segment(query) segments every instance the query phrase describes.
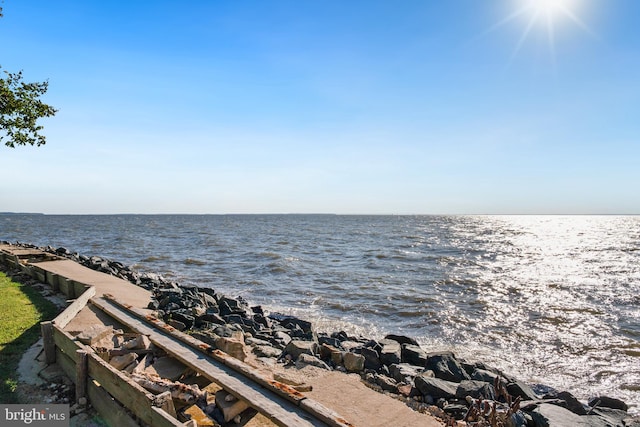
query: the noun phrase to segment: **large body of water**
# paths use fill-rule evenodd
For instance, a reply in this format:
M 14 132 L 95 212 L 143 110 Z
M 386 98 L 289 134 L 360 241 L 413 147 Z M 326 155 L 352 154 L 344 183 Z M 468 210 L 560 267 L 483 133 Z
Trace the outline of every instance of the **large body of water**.
M 414 336 L 429 350 L 452 349 L 458 356 L 496 366 L 531 383 L 541 383 L 572 392 L 582 399 L 602 393 L 621 398 L 633 405 L 632 412 L 639 412 L 640 398 L 640 217 L 630 216 L 344 216 L 322 215 L 136 215 L 86 216 L 0 215 L 0 240 L 66 247 L 85 255 L 97 255 L 120 261 L 142 271 L 158 272 L 179 282 L 211 287 L 230 296 L 241 296 L 270 310 L 290 313 L 315 321 L 318 330 L 343 330 L 376 338 L 392 332 Z

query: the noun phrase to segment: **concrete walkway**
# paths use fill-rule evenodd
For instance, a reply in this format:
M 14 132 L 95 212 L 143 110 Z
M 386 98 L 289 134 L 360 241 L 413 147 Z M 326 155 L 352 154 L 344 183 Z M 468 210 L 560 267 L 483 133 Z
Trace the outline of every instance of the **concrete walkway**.
M 95 287 L 97 298 L 105 294 L 112 294 L 120 300 L 137 308 L 146 309 L 151 299 L 151 292 L 127 281 L 108 274 L 96 271 L 68 259 L 61 259 L 41 261 L 46 253 L 37 249 L 23 248 L 12 245 L 0 244 L 0 251 L 10 255 L 17 256 L 25 261 L 31 259 L 28 263 L 48 272 L 55 274 L 85 285 Z M 109 318 L 88 304 L 64 329 L 68 331 L 78 332 L 97 324 L 114 324 L 113 319 Z
M 64 277 L 89 286 L 94 286 L 96 289 L 96 297 L 99 297 L 106 293 L 114 295 L 129 304 L 138 308 L 146 308 L 150 301 L 151 295 L 150 291 L 124 280 L 108 274 L 92 270 L 73 261 L 64 259 L 66 260 L 62 260 L 38 262 L 36 265 L 44 270 Z
M 60 260 L 58 261 L 48 261 L 36 263 L 38 267 L 44 270 L 89 286 L 94 286 L 96 290 L 96 297 L 100 297 L 105 294 L 112 294 L 124 302 L 138 308 L 146 309 L 151 299 L 151 292 L 129 282 L 111 275 L 92 270 L 71 260 Z M 64 329 L 70 332 L 80 332 L 93 325 L 100 324 L 119 326 L 115 321 L 90 305 L 86 305 Z

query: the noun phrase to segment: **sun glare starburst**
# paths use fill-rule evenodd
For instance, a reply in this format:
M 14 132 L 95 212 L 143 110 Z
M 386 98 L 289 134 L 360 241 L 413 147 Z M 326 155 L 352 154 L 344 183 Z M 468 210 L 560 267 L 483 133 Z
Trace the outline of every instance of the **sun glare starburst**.
M 594 34 L 578 15 L 578 11 L 582 5 L 583 0 L 516 0 L 517 5 L 515 11 L 489 29 L 491 31 L 514 21 L 518 20 L 523 22 L 524 27 L 514 49 L 512 58 L 518 54 L 527 40 L 536 32 L 539 34 L 544 33 L 547 40 L 551 55 L 555 63 L 556 38 L 556 34 L 561 25 L 565 25 L 568 23 L 581 29 L 585 32 L 593 36 Z
M 531 9 L 538 15 L 542 14 L 548 17 L 552 17 L 557 14 L 562 13 L 566 13 L 567 10 L 570 10 L 570 4 L 573 3 L 571 0 L 528 0 L 526 8 L 527 7 Z

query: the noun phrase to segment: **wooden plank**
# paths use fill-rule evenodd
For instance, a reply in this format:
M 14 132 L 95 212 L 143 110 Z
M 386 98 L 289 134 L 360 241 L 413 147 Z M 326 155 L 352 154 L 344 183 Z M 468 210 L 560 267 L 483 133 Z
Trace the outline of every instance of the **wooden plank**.
M 76 294 L 75 289 L 75 283 L 74 281 L 70 279 L 64 278 L 64 280 L 67 284 L 68 294 L 69 299 L 75 299 L 77 295 L 81 295 L 80 294 Z
M 110 427 L 139 427 L 139 425 L 127 412 L 122 406 L 118 403 L 100 386 L 93 381 L 89 381 L 87 389 L 87 393 L 92 406 L 94 407 Z
M 76 378 L 77 372 L 77 365 L 75 361 L 79 357 L 71 349 L 78 349 L 78 345 L 69 334 L 54 327 L 54 336 L 59 338 L 56 341 L 63 344 L 70 353 L 63 352 L 60 348 L 56 348 L 56 361 L 62 368 L 66 375 L 70 378 Z M 101 398 L 105 397 L 96 392 L 92 393 L 91 386 L 92 382 L 92 378 L 87 378 L 86 392 L 92 405 L 98 410 L 105 419 L 113 418 L 113 423 L 109 424 L 115 427 L 127 424 L 117 424 L 127 412 L 107 394 L 108 402 Z M 181 424 L 176 420 L 172 423 L 167 423 L 166 419 L 154 419 L 159 416 L 152 414 L 148 411 L 153 420 L 156 421 L 150 425 L 161 427 L 165 427 L 180 426 Z M 143 388 L 137 386 L 138 392 L 147 396 L 145 400 L 148 404 L 141 406 L 141 408 L 150 407 L 152 396 Z M 91 353 L 97 360 L 103 361 L 97 355 L 93 354 L 92 349 L 82 346 L 90 352 L 87 355 L 87 363 Z M 115 414 L 106 414 L 99 408 L 106 405 L 112 413 L 115 410 Z M 129 408 L 135 413 L 138 408 Z M 98 403 L 94 402 L 96 398 L 101 399 Z M 119 373 L 114 368 L 112 374 Z M 105 376 L 98 375 L 103 381 Z M 107 366 L 111 368 L 106 362 L 101 363 Z M 121 384 L 121 387 L 126 388 L 126 384 Z M 75 358 L 69 357 L 69 354 L 73 354 Z M 87 374 L 89 374 L 88 363 L 87 364 Z M 133 399 L 137 402 L 140 399 Z M 125 382 L 128 380 L 125 376 Z M 78 386 L 78 382 L 76 382 L 76 387 Z M 134 425 L 139 426 L 136 422 Z
M 189 347 L 185 347 L 182 342 L 166 333 L 151 327 L 134 317 L 122 308 L 116 306 L 101 298 L 95 298 L 90 301 L 105 312 L 137 332 L 149 336 L 152 343 L 168 352 L 172 356 L 226 390 L 238 398 L 245 401 L 276 424 L 283 427 L 306 426 L 326 426 L 326 423 L 320 421 L 285 399 L 255 383 L 250 383 L 240 374 L 218 362 L 201 352 Z
M 306 396 L 286 384 L 266 378 L 249 365 L 219 350 L 214 350 L 214 348 L 191 336 L 180 331 L 176 330 L 158 319 L 152 318 L 144 312 L 137 308 L 120 303 L 109 295 L 103 296 L 109 301 L 124 309 L 138 318 L 152 325 L 161 329 L 165 333 L 188 345 L 197 351 L 201 352 L 205 352 L 213 359 L 227 366 L 251 380 L 297 405 L 301 400 L 306 399 Z
M 5 259 L 5 264 L 7 264 L 9 266 L 14 268 L 19 266 L 19 260 L 17 256 L 9 254 Z
M 83 350 L 76 350 L 77 358 L 75 382 L 76 388 L 75 387 L 76 394 L 75 392 L 76 403 L 80 399 L 86 397 L 86 389 L 88 380 L 87 369 L 87 362 L 88 360 L 87 351 Z
M 71 297 L 69 287 L 69 281 L 67 280 L 62 280 L 57 282 L 59 286 L 59 291 L 68 297 Z M 46 274 L 48 275 L 50 274 L 47 270 Z
M 85 307 L 88 302 L 96 293 L 95 287 L 90 287 L 64 310 L 61 314 L 56 317 L 53 321 L 59 328 L 63 328 Z
M 50 272 L 46 271 L 48 272 L 45 272 L 46 279 L 45 279 L 47 284 L 48 284 L 53 288 L 57 287 L 59 282 L 57 274 Z
M 60 289 L 64 288 L 65 290 L 65 295 L 67 295 L 68 299 L 75 299 L 77 295 L 81 295 L 75 293 L 74 284 L 73 280 L 67 279 L 68 278 L 61 276 L 57 276 L 59 277 L 58 282 Z
M 88 353 L 88 372 L 89 376 L 97 381 L 105 390 L 126 407 L 135 413 L 140 419 L 151 425 L 151 408 L 154 396 L 136 383 L 132 381 L 118 370 L 113 367 L 93 353 Z
M 32 275 L 30 267 L 26 264 L 22 264 L 22 263 L 18 266 L 20 266 L 22 273 L 27 274 L 30 276 Z
M 183 427 L 183 423 L 179 421 L 175 418 L 170 415 L 161 408 L 159 407 L 152 407 L 151 410 L 152 423 L 150 424 L 154 427 Z
M 32 265 L 33 271 L 35 273 L 35 277 L 38 281 L 42 283 L 46 283 L 46 278 L 45 271 L 41 268 L 36 265 Z M 58 289 L 54 288 L 53 287 L 54 291 L 58 291 Z
M 353 427 L 352 424 L 343 418 L 337 413 L 332 410 L 327 408 L 323 405 L 316 401 L 312 399 L 306 399 L 300 402 L 300 406 L 302 407 L 310 413 L 314 414 L 315 417 L 322 420 L 330 426 L 335 427 Z
M 74 378 L 76 371 L 76 366 L 74 361 L 69 357 L 57 348 L 56 351 L 56 362 L 63 370 L 68 378 Z
M 54 324 L 53 331 L 53 336 L 55 344 L 59 348 L 69 357 L 73 360 L 74 364 L 77 362 L 77 356 L 76 351 L 85 347 L 76 341 L 74 339 L 70 334 Z
M 45 353 L 46 363 L 49 364 L 55 363 L 55 359 L 56 355 L 55 351 L 54 332 L 53 323 L 50 321 L 45 321 L 40 323 L 41 327 L 41 332 L 43 339 L 44 349 Z
M 14 254 L 13 256 L 8 259 L 13 263 L 13 267 L 18 268 L 20 267 L 20 260 L 18 256 Z
M 37 277 L 35 269 L 36 268 L 29 264 L 24 266 L 24 270 L 32 279 L 37 280 Z
M 50 287 L 51 285 L 53 291 L 56 292 L 60 292 L 60 280 L 58 280 L 50 284 Z M 44 270 L 41 269 L 42 273 L 43 281 L 45 283 L 47 283 L 47 276 L 48 272 Z
M 290 386 L 281 382 L 266 378 L 244 362 L 234 358 L 219 350 L 212 350 L 211 356 L 237 372 L 275 393 L 297 405 L 302 401 L 307 399 L 307 397 Z
M 73 288 L 74 295 L 77 296 L 75 297 L 82 295 L 88 288 L 93 287 L 73 280 L 68 279 L 72 284 L 69 286 Z

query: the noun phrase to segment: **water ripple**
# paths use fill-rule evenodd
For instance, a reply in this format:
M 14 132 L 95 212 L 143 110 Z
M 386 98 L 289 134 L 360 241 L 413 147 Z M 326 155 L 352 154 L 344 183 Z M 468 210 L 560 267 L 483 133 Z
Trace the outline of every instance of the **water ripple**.
M 13 215 L 0 217 L 0 239 L 66 247 L 83 254 L 107 257 L 146 271 L 170 275 L 180 282 L 209 286 L 231 295 L 238 295 L 267 308 L 311 318 L 321 327 L 371 335 L 395 332 L 414 336 L 431 349 L 451 349 L 472 360 L 483 360 L 532 382 L 548 383 L 555 388 L 575 391 L 583 399 L 593 394 L 606 393 L 640 406 L 640 223 L 640 216 L 378 216 L 278 215 L 43 216 Z

